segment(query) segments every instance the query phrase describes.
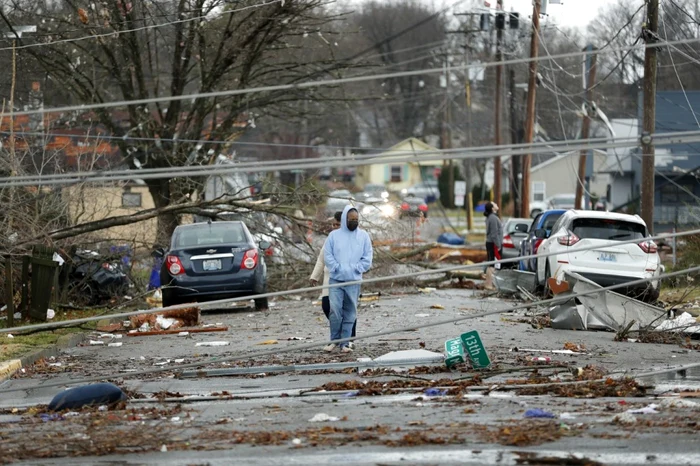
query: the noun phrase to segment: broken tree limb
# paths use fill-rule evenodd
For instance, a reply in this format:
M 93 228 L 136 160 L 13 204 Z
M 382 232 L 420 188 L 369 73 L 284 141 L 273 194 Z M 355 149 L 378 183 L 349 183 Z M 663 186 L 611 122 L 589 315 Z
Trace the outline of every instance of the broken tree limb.
M 228 331 L 228 327 L 221 327 L 199 328 L 187 328 L 186 327 L 172 330 L 168 330 L 152 331 L 141 332 L 127 333 L 127 336 L 131 337 L 160 335 L 179 334 L 184 332 L 189 333 L 198 333 L 217 332 Z

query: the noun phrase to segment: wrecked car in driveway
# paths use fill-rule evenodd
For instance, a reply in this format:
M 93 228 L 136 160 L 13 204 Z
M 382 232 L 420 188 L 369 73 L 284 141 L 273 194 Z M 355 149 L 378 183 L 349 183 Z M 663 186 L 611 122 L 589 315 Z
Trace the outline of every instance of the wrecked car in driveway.
M 647 226 L 639 216 L 607 212 L 585 211 L 567 211 L 552 228 L 550 236 L 544 229 L 538 229 L 534 235 L 543 241 L 536 254 L 541 257 L 537 262 L 536 281 L 539 286 L 544 288 L 547 295 L 551 294 L 548 279 L 553 277 L 559 279 L 563 278 L 564 273 L 576 273 L 593 282 L 604 287 L 623 284 L 643 279 L 654 279 L 664 272 L 660 262 L 657 245 L 648 238 Z M 660 280 L 651 280 L 646 283 L 620 288 L 619 292 L 648 301 L 658 300 Z M 618 240 L 621 244 L 610 244 Z

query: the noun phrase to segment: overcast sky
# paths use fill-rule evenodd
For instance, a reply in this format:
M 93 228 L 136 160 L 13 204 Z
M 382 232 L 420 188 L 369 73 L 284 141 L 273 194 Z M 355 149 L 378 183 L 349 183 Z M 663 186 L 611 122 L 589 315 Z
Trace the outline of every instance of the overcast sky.
M 607 3 L 610 3 L 615 0 L 562 0 L 562 4 L 550 4 L 547 11 L 550 21 L 555 20 L 560 26 L 575 27 L 579 27 L 584 30 L 589 22 L 598 15 L 599 9 Z M 533 14 L 532 0 L 504 0 L 504 8 L 507 12 L 512 10 L 520 12 L 523 17 L 528 18 Z M 496 0 L 489 0 L 493 9 L 496 4 Z

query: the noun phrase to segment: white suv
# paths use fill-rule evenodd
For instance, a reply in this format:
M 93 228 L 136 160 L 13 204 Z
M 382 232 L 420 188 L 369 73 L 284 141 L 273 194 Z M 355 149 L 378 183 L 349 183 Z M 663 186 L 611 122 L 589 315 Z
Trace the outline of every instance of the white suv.
M 550 236 L 544 240 L 537 251 L 537 255 L 552 254 L 537 260 L 536 280 L 549 293 L 547 279 L 551 277 L 563 278 L 564 272 L 575 272 L 605 287 L 643 279 L 658 277 L 663 271 L 655 243 L 648 239 L 647 226 L 639 216 L 606 212 L 570 210 L 563 215 L 552 228 Z M 658 299 L 660 280 L 655 280 L 647 283 L 614 290 L 650 301 Z M 537 230 L 534 235 L 539 238 L 546 238 L 546 230 Z M 633 243 L 609 244 L 615 241 L 630 241 L 639 240 Z

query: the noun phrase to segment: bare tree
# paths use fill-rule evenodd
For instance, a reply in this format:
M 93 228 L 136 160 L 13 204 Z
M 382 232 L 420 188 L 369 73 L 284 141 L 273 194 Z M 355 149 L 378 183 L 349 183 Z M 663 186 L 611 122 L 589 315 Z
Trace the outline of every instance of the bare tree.
M 31 18 L 38 26 L 37 36 L 42 45 L 25 49 L 43 68 L 48 77 L 63 84 L 70 101 L 77 103 L 99 103 L 112 101 L 181 96 L 190 93 L 205 93 L 227 89 L 243 89 L 260 86 L 304 81 L 317 67 L 331 64 L 331 58 L 319 52 L 303 54 L 300 42 L 307 34 L 333 34 L 333 17 L 324 10 L 324 0 L 266 1 L 243 0 L 232 4 L 223 0 L 196 0 L 96 3 L 86 10 L 83 3 L 72 0 L 55 1 L 43 0 L 25 1 L 13 0 L 2 15 L 8 29 Z M 209 141 L 232 141 L 265 110 L 285 103 L 315 98 L 313 92 L 258 93 L 216 98 L 202 98 L 126 106 L 119 110 L 97 109 L 94 116 L 108 133 L 125 137 L 117 141 L 127 166 L 155 168 L 209 163 L 217 153 L 229 151 L 228 146 Z M 148 180 L 149 190 L 157 207 L 162 208 L 184 199 L 200 188 L 184 179 Z M 168 238 L 177 223 L 176 215 L 165 213 L 159 216 L 158 231 L 161 240 Z

